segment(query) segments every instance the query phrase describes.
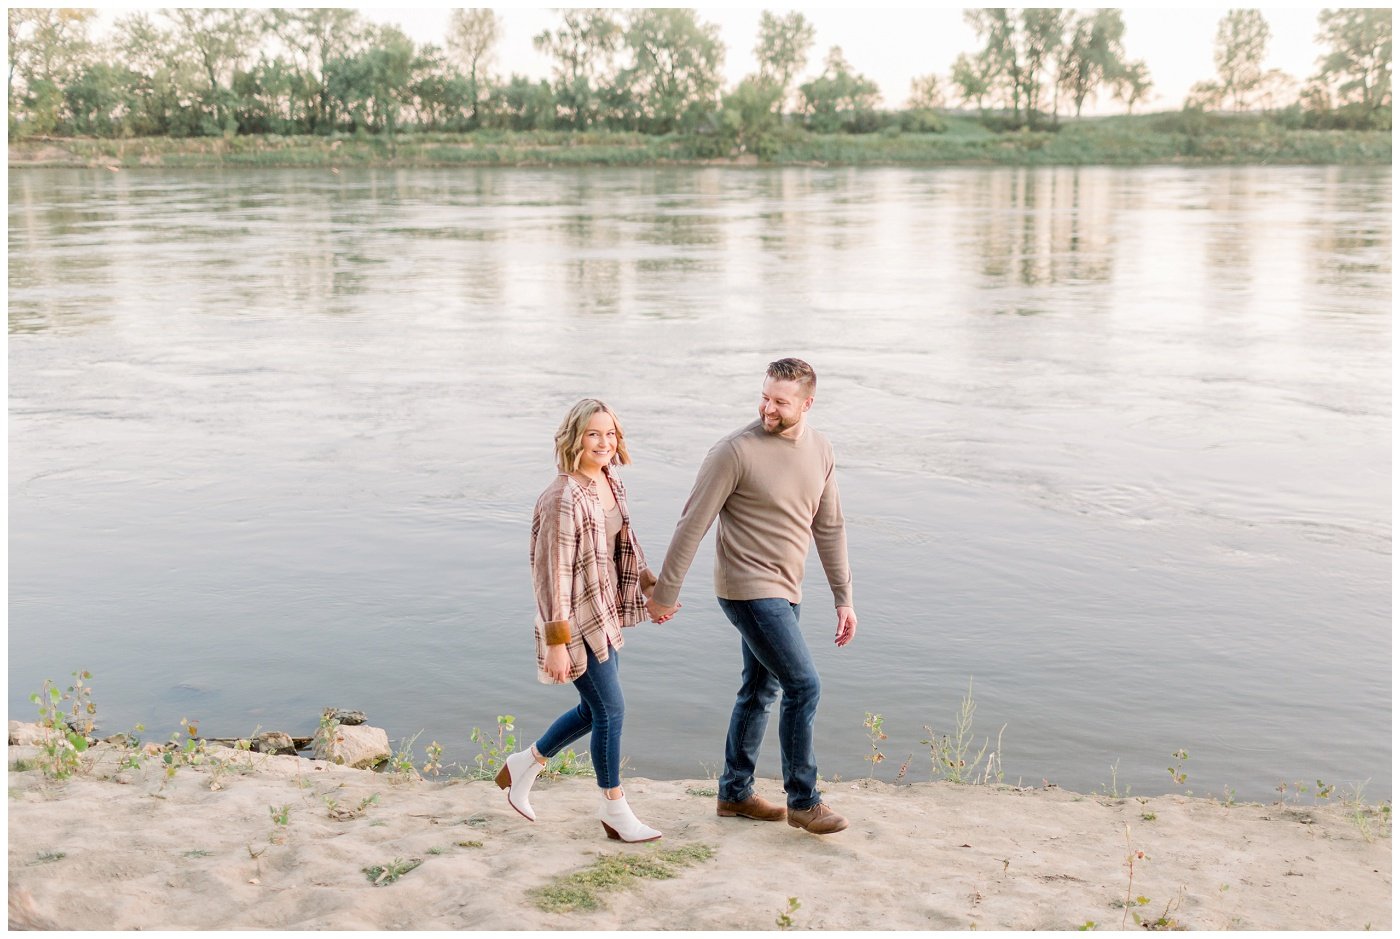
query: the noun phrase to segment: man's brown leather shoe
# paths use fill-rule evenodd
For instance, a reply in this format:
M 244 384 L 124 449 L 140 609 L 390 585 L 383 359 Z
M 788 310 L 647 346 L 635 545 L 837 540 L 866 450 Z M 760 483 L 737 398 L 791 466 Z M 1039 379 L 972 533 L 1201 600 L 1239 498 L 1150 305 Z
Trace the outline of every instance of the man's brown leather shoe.
M 721 817 L 732 817 L 736 816 L 765 821 L 779 821 L 788 813 L 784 807 L 770 802 L 755 793 L 740 802 L 731 802 L 717 799 L 717 815 Z
M 819 802 L 805 810 L 788 810 L 788 825 L 801 828 L 813 834 L 827 834 L 845 830 L 849 826 L 846 819 L 833 811 L 825 803 Z

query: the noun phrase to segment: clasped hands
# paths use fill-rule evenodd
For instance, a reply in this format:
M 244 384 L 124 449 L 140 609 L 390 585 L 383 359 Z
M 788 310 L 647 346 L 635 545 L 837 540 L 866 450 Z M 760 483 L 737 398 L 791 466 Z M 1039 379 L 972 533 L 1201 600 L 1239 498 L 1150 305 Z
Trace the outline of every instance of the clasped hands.
M 674 606 L 666 607 L 659 604 L 649 596 L 646 601 L 646 609 L 652 623 L 663 624 L 673 617 L 683 604 L 677 602 Z

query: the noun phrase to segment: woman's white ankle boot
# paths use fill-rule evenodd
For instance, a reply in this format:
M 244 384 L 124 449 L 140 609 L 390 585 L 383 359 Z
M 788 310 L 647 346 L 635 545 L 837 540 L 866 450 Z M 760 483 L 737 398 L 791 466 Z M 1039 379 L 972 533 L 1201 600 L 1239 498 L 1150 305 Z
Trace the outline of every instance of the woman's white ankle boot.
M 651 841 L 662 837 L 662 833 L 640 822 L 630 808 L 625 797 L 614 800 L 608 799 L 605 793 L 600 793 L 599 816 L 608 838 L 630 843 Z
M 529 800 L 529 796 L 532 785 L 545 766 L 533 756 L 533 746 L 507 756 L 507 757 L 495 780 L 498 786 L 507 791 L 508 802 L 517 812 L 530 821 L 535 821 L 536 816 Z

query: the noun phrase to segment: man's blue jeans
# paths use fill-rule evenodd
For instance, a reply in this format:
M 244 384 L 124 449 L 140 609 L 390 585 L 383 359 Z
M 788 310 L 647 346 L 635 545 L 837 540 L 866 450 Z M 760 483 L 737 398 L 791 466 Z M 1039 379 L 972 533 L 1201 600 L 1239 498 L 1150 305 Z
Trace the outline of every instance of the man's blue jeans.
M 619 673 L 620 657 L 617 648 L 610 648 L 607 661 L 600 662 L 586 645 L 586 670 L 573 682 L 581 700 L 577 707 L 559 716 L 534 745 L 541 755 L 550 758 L 584 735 L 591 733 L 590 754 L 599 787 L 605 789 L 620 787 L 620 761 L 622 732 L 625 708 Z
M 756 760 L 767 725 L 769 709 L 781 689 L 782 699 L 779 722 L 779 738 L 784 785 L 789 809 L 806 809 L 822 800 L 816 786 L 816 764 L 813 746 L 813 725 L 820 694 L 820 681 L 810 654 L 799 628 L 800 605 L 779 597 L 740 601 L 718 598 L 719 606 L 741 634 L 743 662 L 742 680 L 731 717 L 725 751 L 725 769 L 719 779 L 718 799 L 738 803 L 752 795 Z

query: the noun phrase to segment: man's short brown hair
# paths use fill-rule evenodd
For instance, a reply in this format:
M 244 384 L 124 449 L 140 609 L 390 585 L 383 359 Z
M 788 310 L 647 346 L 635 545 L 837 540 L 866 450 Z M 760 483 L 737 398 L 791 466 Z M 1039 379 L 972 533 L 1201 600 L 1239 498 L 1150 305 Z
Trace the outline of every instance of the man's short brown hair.
M 801 359 L 789 357 L 768 364 L 766 375 L 770 378 L 777 380 L 795 381 L 801 385 L 807 398 L 813 396 L 815 392 L 816 380 L 815 372 L 810 365 Z

